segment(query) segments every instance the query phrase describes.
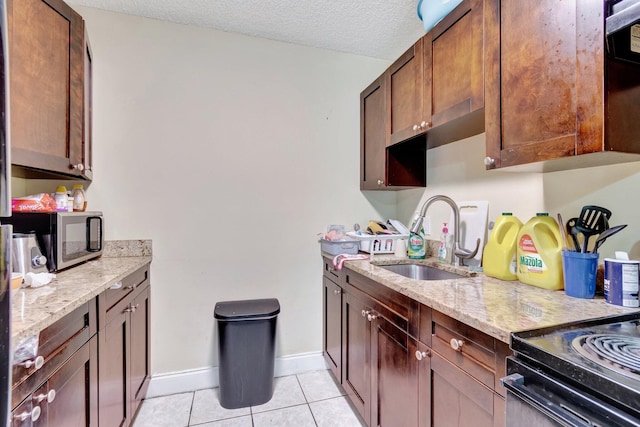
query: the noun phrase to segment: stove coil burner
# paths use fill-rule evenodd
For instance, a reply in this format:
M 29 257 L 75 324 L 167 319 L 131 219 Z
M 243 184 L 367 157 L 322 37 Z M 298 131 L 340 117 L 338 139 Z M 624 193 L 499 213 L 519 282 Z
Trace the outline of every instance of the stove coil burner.
M 636 338 L 622 335 L 593 334 L 580 336 L 573 339 L 572 344 L 573 348 L 582 355 L 602 366 L 612 369 L 625 375 L 636 379 L 640 374 L 640 338 Z

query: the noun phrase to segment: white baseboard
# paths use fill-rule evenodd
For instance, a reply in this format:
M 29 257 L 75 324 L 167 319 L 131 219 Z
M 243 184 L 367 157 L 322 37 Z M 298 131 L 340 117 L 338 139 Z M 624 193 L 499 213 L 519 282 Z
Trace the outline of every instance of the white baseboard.
M 218 367 L 210 367 L 178 372 L 156 374 L 152 376 L 147 393 L 147 398 L 162 396 L 210 388 L 218 387 L 219 383 Z M 292 375 L 317 370 L 328 369 L 321 352 L 314 352 L 280 357 L 275 359 L 274 376 L 278 377 Z

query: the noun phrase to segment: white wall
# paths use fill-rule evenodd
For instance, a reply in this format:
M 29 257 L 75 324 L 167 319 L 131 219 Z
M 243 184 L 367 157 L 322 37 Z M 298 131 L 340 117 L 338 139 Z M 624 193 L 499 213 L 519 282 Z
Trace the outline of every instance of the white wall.
M 324 231 L 328 223 L 351 224 L 395 216 L 395 193 L 362 194 L 359 189 L 359 93 L 390 64 L 384 61 L 123 15 L 80 6 L 76 8 L 86 20 L 94 57 L 94 180 L 87 191 L 88 207 L 105 211 L 106 239 L 153 239 L 152 288 L 152 370 L 154 374 L 194 369 L 217 364 L 213 310 L 216 301 L 276 297 L 281 302 L 276 353 L 286 355 L 321 351 L 321 260 L 316 233 Z M 26 182 L 27 192 L 50 191 L 54 182 Z

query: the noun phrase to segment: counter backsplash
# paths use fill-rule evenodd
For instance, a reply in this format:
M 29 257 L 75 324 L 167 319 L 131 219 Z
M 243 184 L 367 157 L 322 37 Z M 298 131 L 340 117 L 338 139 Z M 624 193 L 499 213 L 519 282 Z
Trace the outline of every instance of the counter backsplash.
M 152 256 L 152 240 L 113 240 L 111 241 L 105 241 L 102 257 L 129 257 L 148 256 Z

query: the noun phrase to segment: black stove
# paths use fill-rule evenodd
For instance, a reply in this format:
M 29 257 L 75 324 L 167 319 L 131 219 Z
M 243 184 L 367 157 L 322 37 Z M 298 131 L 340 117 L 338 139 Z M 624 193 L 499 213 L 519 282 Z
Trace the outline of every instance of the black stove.
M 509 374 L 520 373 L 518 364 L 523 364 L 531 368 L 530 372 L 543 375 L 538 380 L 528 380 L 538 392 L 538 397 L 552 394 L 546 388 L 545 379 L 568 386 L 575 393 L 583 395 L 590 401 L 601 402 L 615 412 L 619 410 L 625 417 L 632 421 L 630 425 L 640 425 L 640 311 L 626 315 L 600 318 L 585 322 L 578 322 L 549 328 L 513 333 L 511 337 L 511 346 L 515 354 L 507 364 Z M 523 386 L 527 381 L 525 376 L 518 379 Z M 581 424 L 561 423 L 557 425 L 583 425 Z M 605 423 L 601 425 L 616 425 Z M 590 404 L 585 407 L 594 407 Z

